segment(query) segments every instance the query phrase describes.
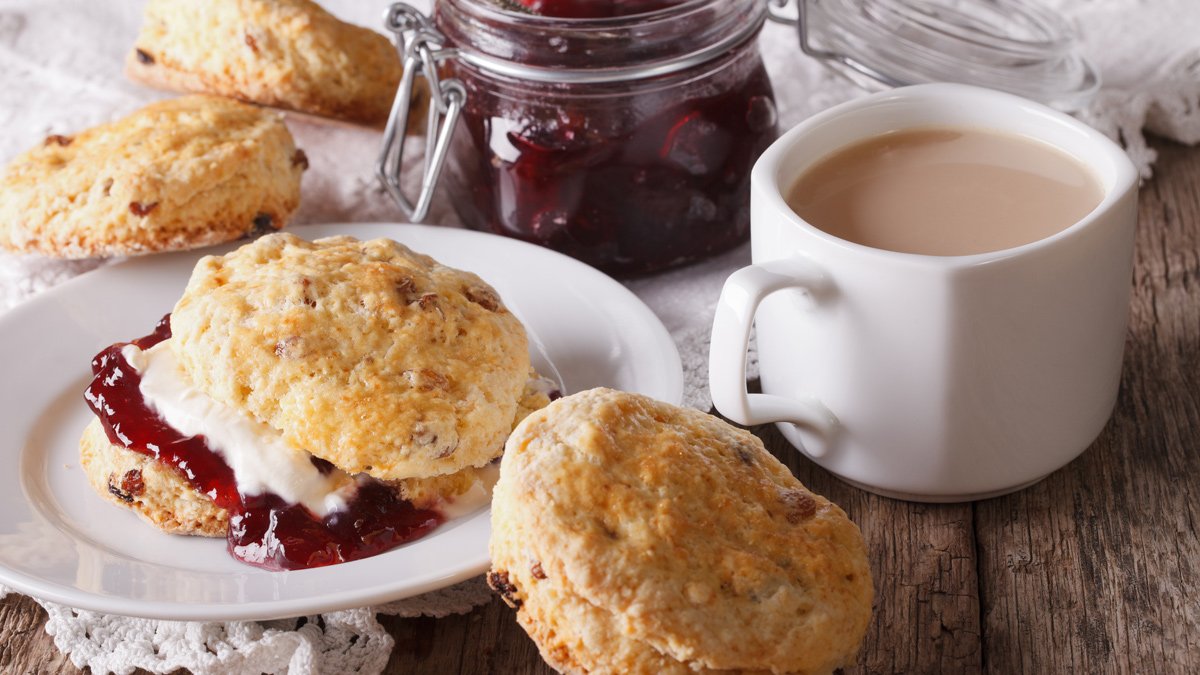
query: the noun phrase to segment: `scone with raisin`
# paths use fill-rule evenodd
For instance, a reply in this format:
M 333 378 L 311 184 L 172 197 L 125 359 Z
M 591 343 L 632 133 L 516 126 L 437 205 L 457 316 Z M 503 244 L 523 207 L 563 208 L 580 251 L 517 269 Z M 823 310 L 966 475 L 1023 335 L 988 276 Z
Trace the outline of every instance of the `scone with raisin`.
M 750 434 L 709 415 L 622 392 L 596 388 L 564 398 L 529 416 L 510 435 L 493 498 L 490 583 L 517 612 L 517 617 L 550 665 L 564 673 L 827 673 L 853 663 L 870 618 L 873 589 L 861 533 L 840 508 L 808 490 Z
M 217 537 L 224 536 L 228 528 L 229 512 L 203 494 L 192 488 L 180 471 L 155 459 L 152 455 L 136 452 L 111 442 L 98 419 L 93 419 L 85 429 L 80 442 L 81 465 L 90 483 L 99 494 L 115 504 L 132 509 L 151 524 L 168 533 Z
M 447 507 L 470 493 L 486 501 L 506 436 L 522 415 L 549 402 L 549 388 L 531 371 L 524 329 L 491 287 L 474 274 L 444 266 L 393 241 L 336 237 L 309 242 L 287 234 L 273 234 L 219 257 L 200 260 L 181 299 L 152 335 L 108 348 L 97 357 L 87 399 L 98 418 L 80 441 L 84 468 L 97 492 L 171 532 L 209 535 L 227 521 L 231 552 L 242 560 L 269 567 L 307 567 L 354 559 L 386 550 L 437 527 Z
M 141 31 L 127 59 L 126 72 L 130 78 L 152 86 L 179 91 L 207 92 L 323 117 L 376 126 L 385 124 L 403 70 L 395 47 L 382 35 L 341 21 L 310 0 L 148 0 Z
M 0 247 L 16 252 L 67 258 L 108 257 L 201 247 L 282 228 L 299 204 L 301 176 L 308 164 L 278 113 L 219 97 L 190 96 L 151 104 L 122 119 L 69 136 L 56 135 L 11 161 L 0 175 Z

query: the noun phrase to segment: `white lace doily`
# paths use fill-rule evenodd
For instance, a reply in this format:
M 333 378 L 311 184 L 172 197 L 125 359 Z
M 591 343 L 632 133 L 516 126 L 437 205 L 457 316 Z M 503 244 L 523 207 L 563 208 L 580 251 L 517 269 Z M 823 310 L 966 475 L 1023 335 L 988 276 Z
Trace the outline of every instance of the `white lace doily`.
M 169 673 L 182 667 L 198 675 L 221 675 L 235 673 L 285 673 L 303 675 L 382 672 L 395 642 L 375 618 L 380 614 L 408 617 L 424 616 L 439 617 L 467 612 L 488 602 L 492 593 L 481 576 L 439 591 L 377 607 L 369 607 L 275 621 L 195 622 L 160 621 L 99 614 L 37 600 L 49 614 L 45 630 L 53 637 L 56 647 L 67 655 L 78 668 L 88 667 L 96 675 L 112 672 L 124 675 L 138 668 L 155 673 Z M 10 591 L 0 585 L 0 599 Z
M 387 661 L 393 641 L 375 619 L 377 613 L 439 616 L 468 610 L 488 600 L 487 588 L 478 580 L 392 605 L 274 622 L 187 623 L 139 620 L 77 611 L 47 603 L 48 631 L 73 662 L 96 673 L 126 673 L 138 668 L 161 674 L 183 667 L 198 673 L 268 672 L 319 673 L 379 672 Z M 87 0 L 0 0 L 0 161 L 4 161 L 52 133 L 67 133 L 119 117 L 162 95 L 128 82 L 121 75 L 122 60 L 137 34 L 142 2 L 91 2 Z M 1200 141 L 1200 17 L 1194 0 L 1042 0 L 1077 25 L 1086 54 L 1099 69 L 1105 84 L 1092 106 L 1079 116 L 1123 144 L 1144 176 L 1149 176 L 1155 153 L 1145 143 L 1143 129 L 1190 145 Z M 295 223 L 396 220 L 401 216 L 376 185 L 372 169 L 379 134 L 289 119 L 289 125 L 311 161 Z M 720 287 L 729 273 L 750 261 L 744 247 L 713 260 L 627 285 L 657 313 L 677 341 L 685 368 L 687 405 L 708 410 L 707 375 L 708 333 Z M 817 111 L 861 93 L 800 53 L 792 30 L 772 23 L 764 29 L 760 45 L 776 89 L 781 125 L 784 129 Z M 102 264 L 94 261 L 68 263 L 0 255 L 0 312 L 48 287 Z M 376 27 L 386 0 L 322 0 L 322 4 L 341 18 Z M 430 220 L 453 226 L 458 221 L 444 199 L 435 199 Z M 429 0 L 409 2 L 428 8 Z

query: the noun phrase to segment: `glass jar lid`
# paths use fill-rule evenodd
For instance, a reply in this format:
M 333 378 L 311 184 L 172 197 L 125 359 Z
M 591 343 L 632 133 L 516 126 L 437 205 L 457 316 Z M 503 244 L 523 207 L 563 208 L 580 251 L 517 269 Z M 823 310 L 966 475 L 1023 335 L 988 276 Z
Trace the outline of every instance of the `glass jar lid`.
M 436 29 L 454 46 L 456 59 L 486 72 L 520 80 L 568 85 L 622 82 L 654 78 L 687 70 L 721 57 L 756 36 L 766 20 L 769 8 L 764 0 L 690 0 L 644 13 L 600 18 L 565 18 L 512 11 L 511 5 L 519 3 L 490 0 L 440 0 L 435 6 Z
M 873 88 L 945 81 L 977 85 L 1011 92 L 1069 112 L 1084 107 L 1099 88 L 1099 78 L 1093 67 L 1079 54 L 1076 36 L 1064 18 L 1027 0 L 797 0 L 799 12 L 798 27 L 802 49 L 861 84 Z M 772 0 L 778 8 L 788 0 Z

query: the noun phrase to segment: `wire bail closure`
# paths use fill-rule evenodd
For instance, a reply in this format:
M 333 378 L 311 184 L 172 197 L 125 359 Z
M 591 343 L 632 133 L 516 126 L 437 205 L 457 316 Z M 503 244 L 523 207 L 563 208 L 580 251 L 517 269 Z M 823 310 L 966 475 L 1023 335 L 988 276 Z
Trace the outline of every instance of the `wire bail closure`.
M 403 63 L 403 74 L 384 132 L 382 148 L 376 164 L 377 178 L 410 221 L 421 222 L 427 217 L 435 188 L 445 163 L 450 141 L 467 95 L 464 85 L 457 79 L 441 80 L 438 71 L 439 64 L 457 56 L 457 50 L 445 47 L 445 38 L 434 26 L 429 17 L 407 3 L 394 3 L 384 16 L 385 27 L 393 34 L 393 40 Z M 429 86 L 430 100 L 427 122 L 426 142 L 420 191 L 414 204 L 404 193 L 402 186 L 404 147 L 414 87 L 418 76 L 425 78 Z
M 802 53 L 820 60 L 864 89 L 892 88 L 925 82 L 951 81 L 1007 91 L 1068 112 L 1084 109 L 1099 87 L 1099 74 L 1077 50 L 1077 38 L 1067 21 L 1032 0 L 767 0 L 769 20 L 795 27 Z
M 900 87 L 910 83 L 900 81 L 842 52 L 835 52 L 819 48 L 813 45 L 809 37 L 808 0 L 767 0 L 768 12 L 766 17 L 773 22 L 796 27 L 800 47 L 804 54 L 822 60 L 838 63 L 855 72 L 890 87 Z M 794 17 L 784 11 L 793 5 L 796 9 Z

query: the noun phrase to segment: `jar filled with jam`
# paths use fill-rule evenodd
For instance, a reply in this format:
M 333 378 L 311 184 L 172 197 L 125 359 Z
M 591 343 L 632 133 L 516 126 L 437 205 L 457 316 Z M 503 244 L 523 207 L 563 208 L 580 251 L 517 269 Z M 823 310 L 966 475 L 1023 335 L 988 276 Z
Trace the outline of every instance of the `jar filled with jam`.
M 745 241 L 749 231 L 749 173 L 755 160 L 777 135 L 774 95 L 755 41 L 768 12 L 763 0 L 438 0 L 431 20 L 406 8 L 389 16 L 389 27 L 406 38 L 406 81 L 417 71 L 429 79 L 433 96 L 422 195 L 413 205 L 401 194 L 396 179 L 388 189 L 419 220 L 439 180 L 466 226 L 541 244 L 618 275 L 643 274 L 711 256 Z M 392 120 L 381 164 L 399 167 L 404 119 Z M 406 105 L 403 82 L 396 112 Z

